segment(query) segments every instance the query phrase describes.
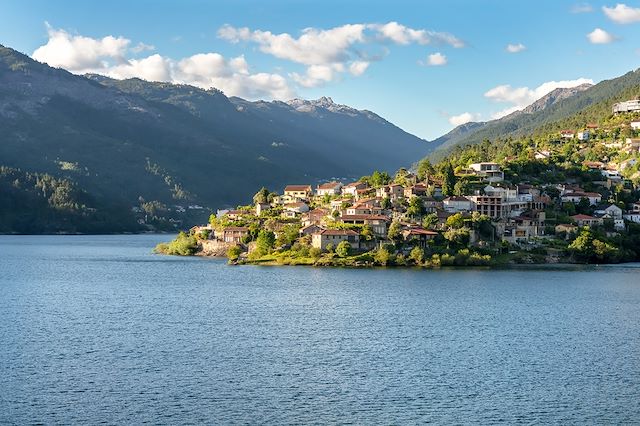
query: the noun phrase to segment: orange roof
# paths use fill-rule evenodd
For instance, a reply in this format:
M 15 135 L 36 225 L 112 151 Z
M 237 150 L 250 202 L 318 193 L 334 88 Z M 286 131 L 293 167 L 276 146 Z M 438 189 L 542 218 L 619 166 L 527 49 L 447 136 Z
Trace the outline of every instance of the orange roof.
M 318 184 L 318 189 L 324 190 L 327 189 L 334 189 L 339 186 L 342 185 L 338 182 L 328 182 L 330 183 L 326 183 L 319 185 Z
M 329 230 L 324 230 L 319 232 L 319 234 L 324 235 L 331 235 L 344 236 L 355 235 L 359 235 L 358 233 L 352 230 L 344 229 L 333 229 Z
M 311 185 L 287 185 L 284 190 L 285 192 L 290 191 L 311 191 Z

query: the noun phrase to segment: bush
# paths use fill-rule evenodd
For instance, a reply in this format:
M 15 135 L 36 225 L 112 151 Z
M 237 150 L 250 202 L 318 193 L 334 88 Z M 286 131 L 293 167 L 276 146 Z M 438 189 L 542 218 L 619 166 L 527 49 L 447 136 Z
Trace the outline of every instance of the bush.
M 155 251 L 159 253 L 171 255 L 189 256 L 195 254 L 198 248 L 198 242 L 195 236 L 180 232 L 176 238 L 169 243 L 161 243 L 156 246 Z
M 227 256 L 229 260 L 229 261 L 233 261 L 237 260 L 242 252 L 242 248 L 238 245 L 234 245 L 227 250 Z
M 351 244 L 347 241 L 342 241 L 337 245 L 336 249 L 336 253 L 339 257 L 343 258 L 348 256 L 351 250 Z
M 319 248 L 315 247 L 311 247 L 309 250 L 309 256 L 316 259 L 320 258 L 322 254 L 322 250 Z

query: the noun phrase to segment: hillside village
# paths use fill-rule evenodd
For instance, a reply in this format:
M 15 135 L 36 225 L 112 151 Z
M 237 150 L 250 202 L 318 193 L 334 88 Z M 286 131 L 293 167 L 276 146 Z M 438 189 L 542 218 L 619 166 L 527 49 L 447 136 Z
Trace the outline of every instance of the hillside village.
M 640 173 L 637 168 L 640 155 L 640 101 L 633 100 L 612 105 L 612 114 L 600 123 L 585 123 L 583 127 L 535 137 L 489 142 L 460 149 L 434 167 L 428 159 L 421 160 L 411 170 L 400 169 L 393 176 L 377 171 L 354 182 L 326 182 L 315 185 L 291 183 L 275 193 L 263 188 L 253 197 L 253 203 L 233 210 L 223 210 L 212 216 L 209 224 L 192 228 L 188 234 L 182 234 L 174 243 L 191 253 L 228 256 L 232 262 L 362 265 L 482 265 L 505 261 L 531 263 L 570 262 L 614 262 L 639 260 L 640 250 Z M 166 244 L 160 251 L 172 251 Z

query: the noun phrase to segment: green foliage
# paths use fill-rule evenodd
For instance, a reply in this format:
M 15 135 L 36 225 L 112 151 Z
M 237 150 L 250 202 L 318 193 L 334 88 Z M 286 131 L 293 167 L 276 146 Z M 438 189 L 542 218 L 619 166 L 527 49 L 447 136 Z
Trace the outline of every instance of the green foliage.
M 349 256 L 351 249 L 351 244 L 347 241 L 341 241 L 337 246 L 335 251 L 338 256 L 342 258 Z
M 423 215 L 425 210 L 424 204 L 421 198 L 419 197 L 412 197 L 409 201 L 409 205 L 407 209 L 407 214 L 410 216 L 414 217 L 418 217 Z
M 425 229 L 433 229 L 438 223 L 439 222 L 438 217 L 436 213 L 430 213 L 423 218 L 422 225 Z
M 382 199 L 380 203 L 381 207 L 381 208 L 387 210 L 391 208 L 392 204 L 390 199 L 388 198 L 390 197 L 385 197 L 383 198 Z
M 388 239 L 389 239 L 396 242 L 400 240 L 402 238 L 401 229 L 401 225 L 399 221 L 395 220 L 391 223 L 391 224 L 388 229 L 387 235 Z
M 242 248 L 238 245 L 234 245 L 228 249 L 226 254 L 228 259 L 231 261 L 233 261 L 237 260 L 242 252 Z
M 444 237 L 449 243 L 449 247 L 456 247 L 467 246 L 469 242 L 470 234 L 468 228 L 452 228 L 444 233 Z
M 453 167 L 450 162 L 446 162 L 442 168 L 441 172 L 443 180 L 442 188 L 442 192 L 444 196 L 450 196 L 454 194 L 455 185 L 456 183 L 456 179 Z
M 446 221 L 447 228 L 448 227 L 454 229 L 459 229 L 464 227 L 465 223 L 464 216 L 460 213 L 456 213 L 453 215 L 448 217 Z
M 409 257 L 416 265 L 420 265 L 424 260 L 424 258 L 425 254 L 423 249 L 417 246 L 411 250 Z
M 272 200 L 269 199 L 272 198 L 271 192 L 267 189 L 267 188 L 263 187 L 253 196 L 253 200 L 254 204 L 261 204 L 268 203 Z
M 256 242 L 256 246 L 252 254 L 257 257 L 260 257 L 269 254 L 273 248 L 276 240 L 275 235 L 272 231 L 261 230 L 258 235 Z
M 197 239 L 194 235 L 190 235 L 183 232 L 180 232 L 174 240 L 168 243 L 162 243 L 157 245 L 155 251 L 159 253 L 170 255 L 189 256 L 195 254 L 198 248 L 198 243 Z
M 390 263 L 391 259 L 391 254 L 387 249 L 383 247 L 376 250 L 374 256 L 374 260 L 376 264 L 382 266 L 386 266 Z

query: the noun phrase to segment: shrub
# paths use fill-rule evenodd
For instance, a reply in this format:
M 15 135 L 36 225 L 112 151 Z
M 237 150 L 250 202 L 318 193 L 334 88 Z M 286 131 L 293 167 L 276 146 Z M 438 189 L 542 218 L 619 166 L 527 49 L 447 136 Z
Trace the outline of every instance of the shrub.
M 338 256 L 343 258 L 348 256 L 351 250 L 351 244 L 347 241 L 342 241 L 337 245 L 336 249 L 336 253 Z

